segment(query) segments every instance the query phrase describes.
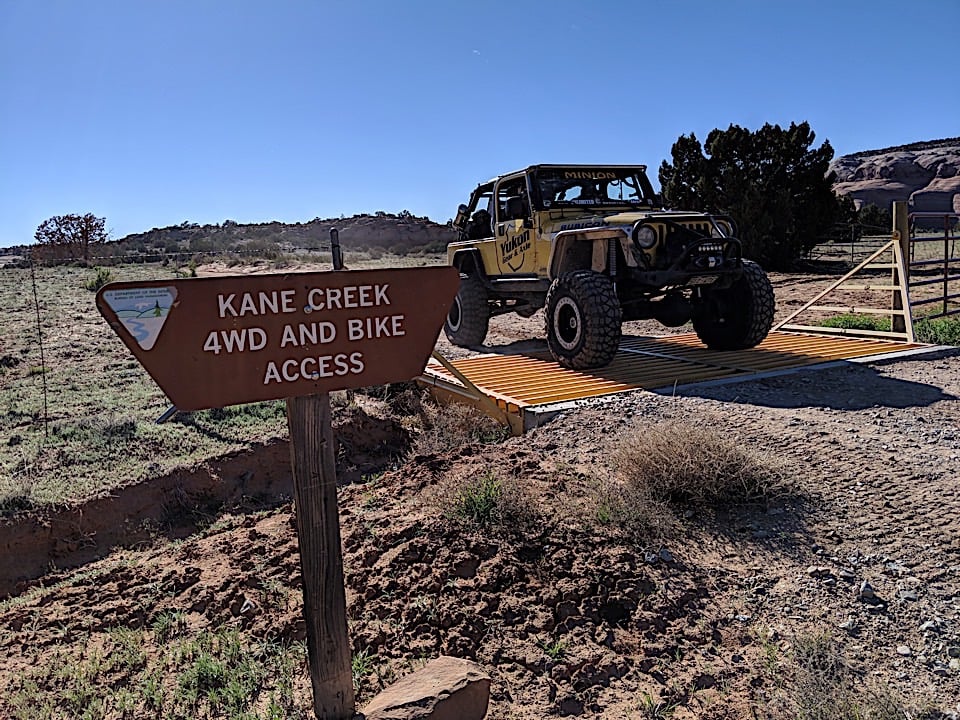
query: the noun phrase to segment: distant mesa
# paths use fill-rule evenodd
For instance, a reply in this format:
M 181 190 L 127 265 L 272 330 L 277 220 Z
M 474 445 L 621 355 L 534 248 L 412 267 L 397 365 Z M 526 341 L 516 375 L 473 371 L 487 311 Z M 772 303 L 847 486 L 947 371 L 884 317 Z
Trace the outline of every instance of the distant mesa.
M 830 168 L 838 175 L 834 188 L 840 194 L 851 196 L 858 207 L 871 204 L 888 209 L 893 201 L 907 199 L 913 212 L 960 213 L 960 138 L 950 138 L 846 155 L 836 158 Z

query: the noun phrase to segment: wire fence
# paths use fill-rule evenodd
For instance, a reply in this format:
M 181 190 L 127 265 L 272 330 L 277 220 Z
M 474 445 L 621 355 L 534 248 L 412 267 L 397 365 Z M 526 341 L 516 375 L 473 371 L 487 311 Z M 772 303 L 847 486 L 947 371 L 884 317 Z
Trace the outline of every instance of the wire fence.
M 850 266 L 858 264 L 889 242 L 892 237 L 892 229 L 858 224 L 838 226 L 829 238 L 824 238 L 805 253 L 803 260 Z M 914 223 L 911 228 L 910 261 L 922 261 L 942 257 L 941 247 L 943 242 L 949 243 L 948 256 L 957 257 L 957 251 L 960 247 L 956 221 L 943 227 L 933 227 Z M 935 248 L 926 241 L 938 241 L 942 244 Z
M 806 254 L 805 259 L 812 261 L 835 262 L 854 265 L 860 262 L 891 240 L 889 232 L 885 235 L 868 235 L 849 241 L 830 240 L 817 244 Z
M 925 306 L 929 318 L 947 317 L 960 314 L 960 292 L 956 291 L 960 283 L 960 258 L 957 229 L 960 213 L 947 213 L 918 212 L 910 215 L 912 228 L 910 238 L 909 274 L 911 292 L 935 290 L 933 297 L 911 297 L 911 306 Z M 919 227 L 927 228 L 922 232 Z

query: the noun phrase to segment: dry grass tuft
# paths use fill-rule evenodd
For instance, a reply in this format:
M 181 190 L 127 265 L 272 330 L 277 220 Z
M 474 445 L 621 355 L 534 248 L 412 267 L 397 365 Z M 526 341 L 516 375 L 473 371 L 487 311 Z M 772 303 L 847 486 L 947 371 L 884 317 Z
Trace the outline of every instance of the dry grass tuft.
M 773 718 L 784 720 L 798 718 L 805 720 L 846 720 L 850 718 L 866 720 L 898 720 L 911 717 L 931 717 L 925 713 L 906 708 L 902 700 L 886 685 L 865 683 L 847 662 L 835 638 L 828 633 L 815 633 L 796 637 L 793 642 L 792 665 L 771 708 Z
M 619 530 L 623 534 L 639 543 L 649 543 L 667 534 L 675 523 L 673 514 L 666 503 L 653 497 L 649 490 L 645 487 L 605 480 L 598 483 L 594 490 L 594 498 L 596 505 L 596 518 L 601 525 Z
M 412 383 L 407 383 L 399 385 L 397 391 L 390 396 L 387 401 L 391 409 L 400 416 L 414 416 L 421 417 L 424 412 L 424 405 L 425 401 L 429 402 L 427 392 Z
M 640 429 L 619 446 L 613 456 L 613 467 L 628 485 L 641 490 L 654 500 L 705 503 L 728 503 L 753 501 L 773 495 L 783 486 L 783 470 L 758 453 L 745 448 L 736 438 L 712 429 L 713 424 L 707 419 L 696 425 L 687 421 L 671 420 Z
M 422 428 L 413 441 L 411 451 L 415 455 L 437 454 L 452 451 L 468 445 L 497 443 L 506 439 L 509 435 L 508 429 L 474 407 L 460 403 L 437 404 L 431 401 L 425 401 L 420 404 L 420 419 Z

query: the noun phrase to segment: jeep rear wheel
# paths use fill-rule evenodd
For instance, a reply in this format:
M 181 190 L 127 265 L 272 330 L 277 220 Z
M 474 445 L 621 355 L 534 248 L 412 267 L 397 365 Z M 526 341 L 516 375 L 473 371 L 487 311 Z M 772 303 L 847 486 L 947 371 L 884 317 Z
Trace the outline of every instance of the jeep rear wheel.
M 774 292 L 765 272 L 760 266 L 750 260 L 743 260 L 743 275 L 727 289 L 708 291 L 705 298 L 695 308 L 692 322 L 697 335 L 704 344 L 714 350 L 736 350 L 754 347 L 765 339 L 773 323 L 775 304 Z
M 557 362 L 568 368 L 581 369 L 604 366 L 610 363 L 618 348 L 621 335 L 621 309 L 613 282 L 607 276 L 588 270 L 565 273 L 553 281 L 547 294 L 545 311 L 547 342 L 551 353 Z
M 481 345 L 487 335 L 490 315 L 490 310 L 486 288 L 481 280 L 476 275 L 466 275 L 461 273 L 459 289 L 444 323 L 444 330 L 447 337 L 454 345 L 465 347 Z

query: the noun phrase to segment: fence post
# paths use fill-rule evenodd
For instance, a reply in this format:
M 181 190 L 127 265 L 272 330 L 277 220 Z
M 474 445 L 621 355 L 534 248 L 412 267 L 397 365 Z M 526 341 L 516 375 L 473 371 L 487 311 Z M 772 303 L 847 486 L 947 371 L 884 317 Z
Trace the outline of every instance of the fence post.
M 906 201 L 895 201 L 892 208 L 893 220 L 893 240 L 899 244 L 900 255 L 903 269 L 902 287 L 906 288 L 909 283 L 910 245 L 910 234 L 909 219 Z M 906 323 L 903 315 L 892 314 L 891 330 L 895 332 L 906 333 Z M 891 310 L 904 310 L 902 299 L 904 294 L 895 290 L 892 293 Z M 901 283 L 899 269 L 893 268 L 891 278 L 891 286 L 897 286 Z

